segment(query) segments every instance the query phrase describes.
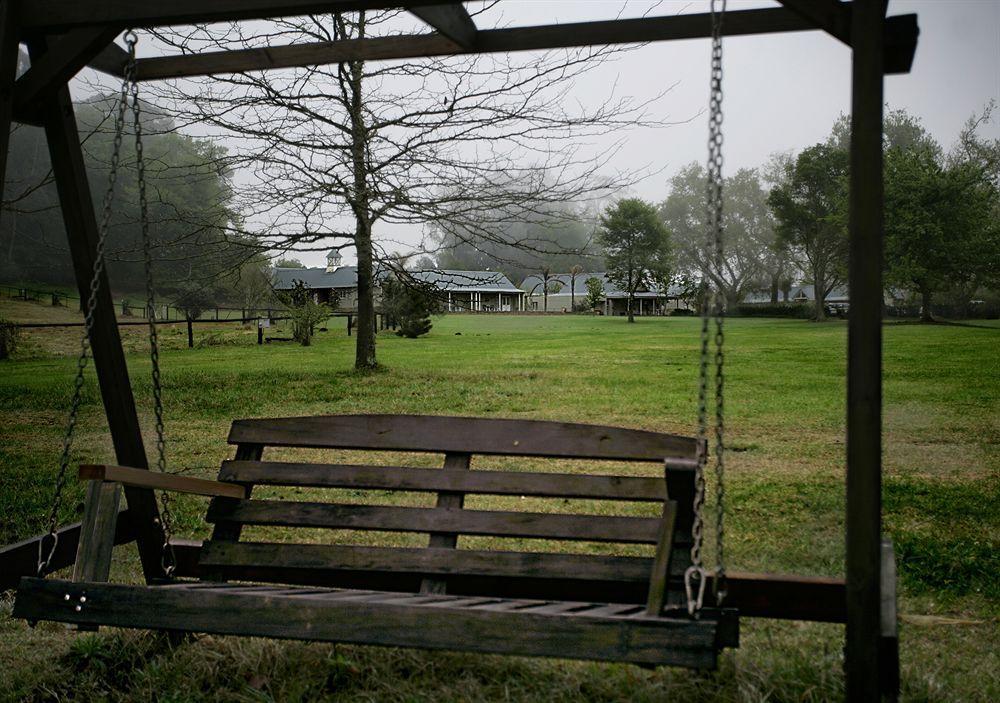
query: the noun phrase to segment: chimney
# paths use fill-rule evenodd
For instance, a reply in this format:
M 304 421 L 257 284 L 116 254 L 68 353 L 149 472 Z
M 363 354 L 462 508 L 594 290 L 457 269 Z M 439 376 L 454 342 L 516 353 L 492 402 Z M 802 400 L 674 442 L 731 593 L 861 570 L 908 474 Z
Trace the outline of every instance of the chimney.
M 335 249 L 328 254 L 326 272 L 332 272 L 339 268 L 341 264 L 342 258 L 339 250 Z

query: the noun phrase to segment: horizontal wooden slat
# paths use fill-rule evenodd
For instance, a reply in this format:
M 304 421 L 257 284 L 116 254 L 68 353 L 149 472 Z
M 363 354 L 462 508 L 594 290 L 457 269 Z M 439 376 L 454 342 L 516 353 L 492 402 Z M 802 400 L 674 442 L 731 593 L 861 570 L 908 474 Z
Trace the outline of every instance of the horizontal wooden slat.
M 740 610 L 742 615 L 764 618 L 841 623 L 846 620 L 846 588 L 843 578 L 729 571 L 727 575 L 728 594 L 724 605 Z M 644 604 L 648 595 L 646 581 L 628 582 L 620 580 L 601 582 L 576 579 L 568 573 L 561 578 L 449 577 L 449 592 L 467 594 L 535 598 L 565 597 L 566 593 L 574 593 L 584 600 Z M 404 574 L 394 573 L 363 572 L 359 577 L 347 572 L 332 572 L 315 569 L 290 570 L 245 567 L 239 574 L 240 579 L 314 585 L 318 584 L 375 587 L 390 590 L 417 590 L 421 576 L 410 579 Z M 178 568 L 178 576 L 199 576 L 197 547 L 192 544 L 184 549 Z
M 434 602 L 421 605 L 382 603 L 375 600 L 324 599 L 322 595 L 295 597 L 281 594 L 180 589 L 25 579 L 21 582 L 14 617 L 100 625 L 408 647 L 658 664 L 710 668 L 715 666 L 718 624 L 711 619 L 594 617 L 461 608 L 458 600 L 444 605 Z M 79 611 L 75 610 L 81 596 L 87 596 Z
M 129 486 L 209 496 L 236 498 L 244 498 L 248 494 L 243 486 L 223 482 L 156 472 L 128 467 L 105 465 L 80 465 L 79 470 L 80 480 L 92 480 L 114 482 Z
M 458 534 L 603 542 L 639 543 L 657 543 L 659 518 L 554 514 L 434 508 L 329 504 L 323 503 L 258 500 L 224 501 L 212 500 L 206 519 L 210 522 L 229 522 L 252 525 L 258 525 L 412 532 L 453 532 Z
M 307 417 L 235 420 L 229 435 L 230 444 L 249 443 L 274 446 L 453 453 L 662 462 L 669 457 L 692 459 L 697 456 L 698 439 L 640 430 L 548 421 L 436 416 L 396 415 L 333 415 Z
M 652 558 L 640 557 L 518 552 L 440 548 L 394 548 L 341 545 L 237 542 L 212 541 L 205 544 L 199 561 L 203 567 L 243 566 L 291 569 L 331 569 L 351 571 L 405 572 L 426 575 L 515 576 L 529 578 L 563 578 L 569 576 L 583 580 L 602 580 L 644 583 L 649 580 Z M 674 570 L 675 577 L 683 574 L 683 565 Z
M 219 480 L 262 485 L 275 485 L 434 492 L 451 491 L 475 494 L 510 495 L 631 501 L 663 501 L 666 497 L 666 485 L 663 478 L 496 471 L 456 471 L 437 469 L 421 469 L 406 467 L 241 461 L 232 460 L 223 462 Z

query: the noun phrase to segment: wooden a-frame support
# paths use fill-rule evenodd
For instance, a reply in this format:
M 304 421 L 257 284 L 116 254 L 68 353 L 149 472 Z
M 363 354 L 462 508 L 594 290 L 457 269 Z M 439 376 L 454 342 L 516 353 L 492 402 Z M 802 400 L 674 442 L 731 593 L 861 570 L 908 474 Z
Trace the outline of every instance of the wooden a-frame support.
M 459 2 L 355 0 L 174 0 L 168 3 L 59 2 L 0 0 L 0 174 L 5 171 L 11 118 L 40 121 L 45 127 L 79 289 L 86 298 L 98 230 L 66 80 L 85 65 L 120 76 L 123 59 L 120 48 L 105 42 L 117 28 L 274 17 L 283 15 L 406 6 L 441 34 L 404 37 L 388 48 L 373 40 L 298 47 L 278 47 L 272 52 L 238 52 L 217 58 L 194 56 L 139 60 L 140 79 L 342 61 L 347 54 L 372 60 L 482 51 L 505 51 L 599 43 L 625 43 L 709 36 L 700 20 L 686 16 L 503 30 L 478 30 Z M 783 8 L 729 12 L 725 33 L 750 34 L 821 29 L 852 48 L 852 120 L 850 200 L 850 285 L 852 301 L 848 340 L 847 418 L 846 640 L 846 694 L 850 701 L 872 701 L 895 695 L 880 645 L 880 578 L 888 572 L 882 568 L 881 519 L 881 461 L 882 167 L 883 73 L 909 71 L 918 33 L 914 16 L 885 18 L 885 0 L 780 0 Z M 104 404 L 119 464 L 146 469 L 146 459 L 106 275 L 102 277 L 97 297 L 96 322 L 91 341 Z M 127 490 L 128 519 L 120 519 L 116 541 L 128 541 L 134 531 L 147 581 L 161 577 L 160 552 L 162 537 L 155 500 L 148 489 Z M 15 89 L 19 21 L 31 44 L 32 57 L 42 69 Z M 29 556 L 37 547 L 37 537 L 0 550 L 0 563 L 28 575 Z M 79 525 L 64 528 L 55 567 L 72 564 Z M 58 36 L 59 53 L 46 54 L 42 32 Z M 181 552 L 181 570 L 189 570 L 194 548 Z M 775 596 L 796 584 L 790 579 L 773 584 Z M 757 582 L 765 592 L 769 582 Z

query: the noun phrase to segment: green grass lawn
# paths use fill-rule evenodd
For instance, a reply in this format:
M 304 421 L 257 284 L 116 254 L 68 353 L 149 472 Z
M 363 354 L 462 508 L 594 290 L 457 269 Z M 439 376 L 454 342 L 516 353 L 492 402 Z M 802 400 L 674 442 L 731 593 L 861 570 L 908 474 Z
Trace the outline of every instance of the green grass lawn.
M 282 343 L 256 347 L 254 329 L 204 328 L 201 348 L 185 349 L 182 327 L 165 332 L 164 377 L 172 469 L 211 478 L 230 450 L 224 442 L 230 420 L 240 417 L 372 412 L 449 414 L 581 421 L 691 434 L 695 420 L 698 322 L 683 318 L 625 320 L 590 317 L 500 317 L 457 315 L 437 319 L 431 335 L 414 341 L 380 333 L 378 354 L 386 370 L 365 376 L 352 373 L 353 343 L 337 320 L 307 348 Z M 557 701 L 729 700 L 816 701 L 842 698 L 842 627 L 746 620 L 741 650 L 725 654 L 719 673 L 710 675 L 624 666 L 205 637 L 172 650 L 161 637 L 120 631 L 81 636 L 49 623 L 33 630 L 9 617 L 9 600 L 0 612 L 0 699 L 214 700 Z M 885 525 L 900 558 L 903 694 L 906 700 L 1000 700 L 1000 327 L 889 325 L 885 326 Z M 746 319 L 727 322 L 727 401 L 730 453 L 728 547 L 732 568 L 839 576 L 843 564 L 845 323 Z M 54 337 L 34 336 L 16 360 L 0 363 L 0 540 L 4 543 L 43 531 L 74 368 L 71 333 L 45 331 Z M 76 457 L 81 462 L 113 459 L 95 380 L 89 379 Z M 125 340 L 144 425 L 151 428 L 150 386 L 140 333 Z M 201 498 L 175 500 L 179 533 L 204 537 Z M 117 549 L 115 578 L 136 580 L 137 563 L 131 547 Z M 82 491 L 73 482 L 63 517 L 73 519 Z

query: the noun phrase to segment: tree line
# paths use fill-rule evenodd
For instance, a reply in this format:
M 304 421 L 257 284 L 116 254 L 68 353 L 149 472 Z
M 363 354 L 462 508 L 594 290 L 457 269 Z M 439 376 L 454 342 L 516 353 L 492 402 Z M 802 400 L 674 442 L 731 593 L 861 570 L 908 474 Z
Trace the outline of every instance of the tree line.
M 751 292 L 768 291 L 774 304 L 797 278 L 814 286 L 814 319 L 825 319 L 827 296 L 847 282 L 848 234 L 849 117 L 839 118 L 827 139 L 795 154 L 775 154 L 763 168 L 741 169 L 725 181 L 724 228 L 725 255 L 720 266 L 713 263 L 705 231 L 705 170 L 696 162 L 684 167 L 670 181 L 670 194 L 658 205 L 636 199 L 624 199 L 606 209 L 600 221 L 599 240 L 603 246 L 609 276 L 631 299 L 635 292 L 672 282 L 691 292 L 691 282 L 705 275 L 726 300 L 727 309 L 735 309 Z M 994 102 L 968 120 L 951 149 L 945 151 L 915 117 L 900 109 L 887 113 L 884 142 L 885 176 L 885 277 L 888 298 L 915 297 L 924 320 L 931 320 L 936 296 L 947 296 L 968 308 L 970 301 L 1000 287 L 1000 140 L 984 138 L 981 128 L 993 118 Z

